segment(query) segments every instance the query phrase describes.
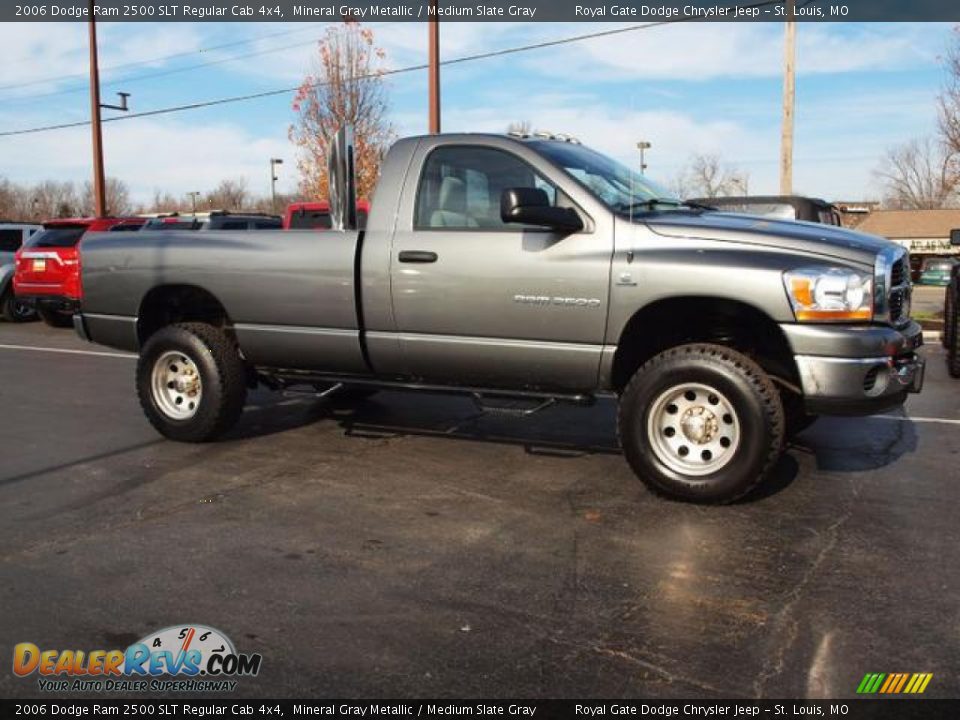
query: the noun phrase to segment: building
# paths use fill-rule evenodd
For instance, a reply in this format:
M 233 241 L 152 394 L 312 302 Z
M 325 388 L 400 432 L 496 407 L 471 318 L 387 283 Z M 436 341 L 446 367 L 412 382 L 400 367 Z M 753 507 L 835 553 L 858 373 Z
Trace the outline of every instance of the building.
M 856 226 L 856 230 L 886 237 L 908 248 L 912 256 L 937 255 L 960 255 L 960 248 L 950 246 L 950 233 L 952 229 L 960 228 L 960 209 L 935 209 L 933 210 L 875 210 Z

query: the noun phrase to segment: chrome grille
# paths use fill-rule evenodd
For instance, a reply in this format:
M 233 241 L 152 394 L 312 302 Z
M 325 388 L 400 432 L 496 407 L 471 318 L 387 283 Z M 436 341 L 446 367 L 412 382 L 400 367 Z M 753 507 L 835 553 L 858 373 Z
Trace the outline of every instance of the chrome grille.
M 875 318 L 896 325 L 901 325 L 909 321 L 911 301 L 911 289 L 909 255 L 903 248 L 889 247 L 878 254 L 875 269 Z
M 895 288 L 906 284 L 909 276 L 906 267 L 906 262 L 905 258 L 900 258 L 893 263 L 891 270 L 891 287 Z

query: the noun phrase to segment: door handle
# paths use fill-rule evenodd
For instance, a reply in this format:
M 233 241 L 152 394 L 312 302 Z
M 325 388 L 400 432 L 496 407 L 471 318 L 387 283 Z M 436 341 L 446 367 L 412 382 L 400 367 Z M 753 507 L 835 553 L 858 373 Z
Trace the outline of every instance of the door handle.
M 401 251 L 398 256 L 399 262 L 406 263 L 432 263 L 437 261 L 438 257 L 437 253 L 426 251 Z

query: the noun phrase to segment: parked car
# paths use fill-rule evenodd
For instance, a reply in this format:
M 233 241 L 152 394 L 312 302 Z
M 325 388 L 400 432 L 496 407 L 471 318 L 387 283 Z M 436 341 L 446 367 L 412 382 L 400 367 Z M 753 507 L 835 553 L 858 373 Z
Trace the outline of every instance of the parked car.
M 160 230 L 164 231 L 179 230 L 257 230 L 282 229 L 283 223 L 281 216 L 253 213 L 238 213 L 216 211 L 197 215 L 175 213 L 170 215 L 148 219 L 141 230 Z
M 712 198 L 692 198 L 689 202 L 708 206 L 724 212 L 732 212 L 784 219 L 804 221 L 837 226 L 842 226 L 839 212 L 835 206 L 821 199 L 798 196 L 732 196 Z
M 332 228 L 329 202 L 323 201 L 319 202 L 302 202 L 292 203 L 287 206 L 283 219 L 283 226 L 284 230 L 299 229 L 328 230 Z M 358 199 L 357 206 L 358 229 L 365 229 L 370 207 L 369 202 L 364 199 Z
M 9 322 L 22 322 L 35 318 L 35 312 L 30 305 L 17 298 L 14 292 L 12 283 L 15 270 L 15 254 L 26 240 L 35 232 L 43 228 L 40 224 L 16 223 L 0 221 L 0 315 Z
M 134 238 L 98 233 L 84 242 L 82 250 L 84 305 L 73 324 L 84 339 L 139 353 L 135 384 L 147 418 L 164 437 L 187 442 L 209 441 L 227 431 L 239 417 L 249 388 L 307 386 L 324 397 L 344 389 L 389 388 L 467 394 L 487 409 L 531 413 L 557 402 L 590 403 L 599 395 L 617 396 L 620 440 L 627 460 L 639 478 L 657 493 L 693 501 L 727 502 L 744 495 L 771 473 L 788 438 L 818 414 L 871 414 L 898 406 L 923 385 L 922 330 L 910 317 L 906 250 L 882 238 L 835 227 L 711 212 L 686 205 L 646 178 L 570 139 L 453 133 L 401 139 L 386 154 L 366 230 L 331 231 L 319 244 L 311 231 L 221 233 L 145 232 Z M 349 133 L 341 133 L 330 145 L 336 216 L 352 216 Z
M 43 223 L 41 231 L 32 234 L 15 256 L 16 267 L 13 282 L 16 298 L 34 308 L 46 323 L 55 327 L 70 327 L 72 314 L 78 309 L 81 296 L 78 243 L 87 232 L 109 231 L 114 232 L 138 230 L 144 222 L 144 218 L 129 217 L 125 218 L 74 218 L 50 220 Z
M 947 257 L 931 257 L 924 259 L 921 265 L 918 283 L 923 285 L 946 286 L 950 283 L 952 269 L 957 265 L 958 259 Z

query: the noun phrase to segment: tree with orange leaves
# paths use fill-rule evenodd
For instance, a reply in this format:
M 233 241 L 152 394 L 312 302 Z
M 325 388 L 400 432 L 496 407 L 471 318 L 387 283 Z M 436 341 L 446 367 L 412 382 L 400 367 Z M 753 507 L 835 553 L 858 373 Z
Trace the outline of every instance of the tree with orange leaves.
M 289 131 L 290 140 L 299 148 L 298 167 L 300 174 L 300 191 L 304 198 L 328 199 L 327 146 L 336 131 L 343 125 L 352 125 L 354 129 L 357 190 L 358 197 L 369 197 L 377 181 L 382 157 L 394 137 L 394 132 L 387 119 L 388 105 L 384 85 L 382 64 L 385 58 L 385 52 L 375 45 L 372 31 L 352 20 L 329 28 L 318 44 L 318 53 L 313 71 L 307 75 L 295 95 L 292 107 L 297 116 Z

